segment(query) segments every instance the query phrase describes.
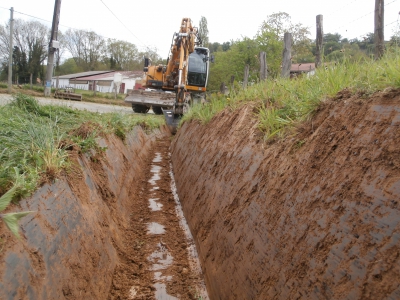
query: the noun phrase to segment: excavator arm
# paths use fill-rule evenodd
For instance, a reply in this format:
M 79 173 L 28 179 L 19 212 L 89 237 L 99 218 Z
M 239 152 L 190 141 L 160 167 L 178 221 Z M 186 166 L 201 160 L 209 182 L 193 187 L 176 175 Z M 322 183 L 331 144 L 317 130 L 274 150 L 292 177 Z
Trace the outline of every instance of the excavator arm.
M 155 113 L 162 111 L 172 132 L 176 131 L 176 128 L 182 115 L 186 113 L 195 99 L 204 98 L 208 79 L 209 59 L 209 50 L 203 47 L 199 47 L 201 41 L 198 35 L 197 28 L 192 26 L 191 18 L 183 18 L 181 24 L 179 32 L 174 34 L 170 51 L 166 65 L 162 65 L 152 66 L 150 60 L 145 58 L 144 75 L 142 85 L 147 89 L 144 91 L 134 90 L 126 97 L 125 102 L 130 102 L 135 112 L 143 112 L 143 106 L 152 107 Z

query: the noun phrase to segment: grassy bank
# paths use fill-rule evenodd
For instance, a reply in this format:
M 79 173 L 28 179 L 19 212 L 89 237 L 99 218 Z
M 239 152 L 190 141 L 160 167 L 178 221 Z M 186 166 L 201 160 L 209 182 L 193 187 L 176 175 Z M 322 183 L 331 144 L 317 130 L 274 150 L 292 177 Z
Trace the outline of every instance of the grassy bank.
M 321 67 L 314 76 L 308 77 L 304 76 L 296 79 L 275 79 L 256 84 L 238 92 L 232 92 L 229 96 L 219 95 L 214 95 L 208 104 L 195 106 L 188 114 L 184 116 L 183 120 L 197 119 L 204 123 L 209 122 L 215 114 L 227 107 L 235 108 L 243 103 L 250 101 L 260 101 L 259 109 L 256 115 L 259 121 L 259 128 L 264 132 L 267 139 L 284 134 L 285 130 L 292 127 L 297 123 L 310 118 L 319 104 L 327 98 L 333 96 L 343 89 L 348 89 L 354 93 L 361 91 L 367 93 L 371 93 L 389 87 L 400 88 L 400 52 L 398 48 L 387 52 L 385 56 L 378 61 L 371 59 L 355 62 L 345 61 L 341 63 L 329 65 L 326 69 Z
M 15 94 L 10 104 L 0 107 L 0 196 L 13 186 L 18 178 L 18 188 L 14 198 L 19 198 L 32 193 L 43 179 L 55 179 L 63 169 L 68 171 L 69 166 L 67 149 L 74 147 L 85 153 L 93 148 L 99 150 L 95 139 L 104 134 L 115 134 L 124 141 L 126 133 L 139 124 L 148 131 L 158 127 L 165 122 L 162 117 L 151 115 L 133 115 L 113 113 L 101 114 L 75 110 L 61 106 L 39 105 L 35 98 L 21 94 Z

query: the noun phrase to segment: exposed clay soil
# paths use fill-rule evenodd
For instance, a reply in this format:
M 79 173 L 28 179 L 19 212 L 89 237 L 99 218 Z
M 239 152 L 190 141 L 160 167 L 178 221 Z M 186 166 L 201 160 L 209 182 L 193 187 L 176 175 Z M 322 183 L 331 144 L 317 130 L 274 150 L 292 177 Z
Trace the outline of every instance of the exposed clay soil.
M 365 95 L 344 91 L 323 103 L 311 121 L 298 127 L 284 139 L 264 142 L 253 113 L 258 103 L 246 104 L 235 112 L 224 110 L 206 126 L 194 122 L 185 123 L 172 142 L 172 159 L 177 187 L 185 215 L 194 237 L 211 299 L 400 299 L 400 89 Z M 0 254 L 0 299 L 198 299 L 200 295 L 201 276 L 194 268 L 188 252 L 191 248 L 176 213 L 174 196 L 171 187 L 169 152 L 170 138 L 161 133 L 148 136 L 138 129 L 123 142 L 114 136 L 103 137 L 98 144 L 105 150 L 82 154 L 76 147 L 69 147 L 73 164 L 64 178 L 53 181 L 53 175 L 44 178 L 42 187 L 30 198 L 10 207 L 7 211 L 30 210 L 37 211 L 21 220 L 21 242 L 11 235 L 0 222 L 0 236 L 3 242 Z M 92 129 L 89 123 L 76 134 L 84 134 Z
M 194 299 L 199 293 L 201 274 L 192 268 L 188 259 L 188 242 L 180 225 L 171 188 L 169 148 L 170 138 L 165 133 L 146 135 L 139 128 L 123 142 L 114 136 L 104 137 L 98 141 L 104 152 L 99 149 L 83 155 L 76 146 L 68 147 L 72 164 L 62 178 L 50 183 L 48 177 L 43 186 L 30 198 L 10 207 L 7 211 L 31 210 L 36 211 L 21 220 L 21 238 L 19 242 L 0 222 L 0 236 L 3 242 L 0 254 L 0 299 L 157 299 L 174 296 L 180 299 Z M 152 235 L 148 230 L 148 223 L 156 222 L 165 227 L 165 233 Z M 83 136 L 94 129 L 89 121 L 75 132 Z M 157 199 L 156 204 L 160 210 L 154 211 L 150 210 L 150 198 Z M 160 170 L 156 177 L 152 179 L 154 167 Z
M 388 90 L 370 95 L 356 94 L 344 91 L 323 103 L 312 120 L 296 129 L 284 139 L 265 143 L 261 137 L 253 112 L 258 103 L 245 104 L 238 112 L 223 111 L 206 126 L 193 122 L 184 124 L 177 134 L 172 146 L 172 159 L 176 175 L 177 187 L 185 214 L 197 245 L 211 299 L 400 299 L 400 90 Z

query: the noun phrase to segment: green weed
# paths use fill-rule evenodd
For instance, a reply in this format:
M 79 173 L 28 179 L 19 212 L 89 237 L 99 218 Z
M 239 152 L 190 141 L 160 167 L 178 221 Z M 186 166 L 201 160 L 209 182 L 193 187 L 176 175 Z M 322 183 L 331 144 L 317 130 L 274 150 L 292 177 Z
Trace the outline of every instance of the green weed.
M 12 213 L 0 214 L 0 218 L 6 225 L 11 232 L 18 238 L 20 238 L 18 230 L 18 221 L 23 217 L 34 211 L 26 211 L 24 212 Z M 16 179 L 14 186 L 3 195 L 0 199 L 0 213 L 7 208 L 7 207 L 13 199 L 19 186 L 23 183 L 23 179 L 19 173 L 18 168 L 14 168 Z
M 41 179 L 46 178 L 51 180 L 58 177 L 62 170 L 68 168 L 68 149 L 72 149 L 74 144 L 80 147 L 82 152 L 88 152 L 92 149 L 101 151 L 105 150 L 98 146 L 97 140 L 101 134 L 115 134 L 124 141 L 129 132 L 136 126 L 141 126 L 150 131 L 160 127 L 164 122 L 163 117 L 150 115 L 138 116 L 131 114 L 122 114 L 114 113 L 100 114 L 75 110 L 62 106 L 40 105 L 35 98 L 21 94 L 16 94 L 9 105 L 0 106 L 0 195 L 6 193 L 15 183 L 16 178 L 13 170 L 16 166 L 20 171 L 23 181 L 15 192 L 14 197 L 19 198 L 25 197 L 35 191 Z M 88 122 L 89 119 L 94 128 L 82 135 L 73 134 L 81 125 Z

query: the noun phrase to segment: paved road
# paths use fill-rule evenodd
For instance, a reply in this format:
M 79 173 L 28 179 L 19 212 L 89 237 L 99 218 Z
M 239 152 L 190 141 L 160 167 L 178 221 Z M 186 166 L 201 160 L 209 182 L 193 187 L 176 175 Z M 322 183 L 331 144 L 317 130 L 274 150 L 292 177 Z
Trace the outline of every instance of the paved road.
M 104 113 L 114 112 L 129 113 L 133 113 L 132 108 L 123 106 L 113 105 L 101 104 L 88 102 L 57 99 L 53 98 L 35 97 L 39 102 L 41 104 L 48 104 L 65 106 L 71 108 L 81 110 L 85 110 L 93 112 Z M 11 95 L 5 94 L 0 94 L 0 105 L 3 105 L 7 103 L 11 100 Z

